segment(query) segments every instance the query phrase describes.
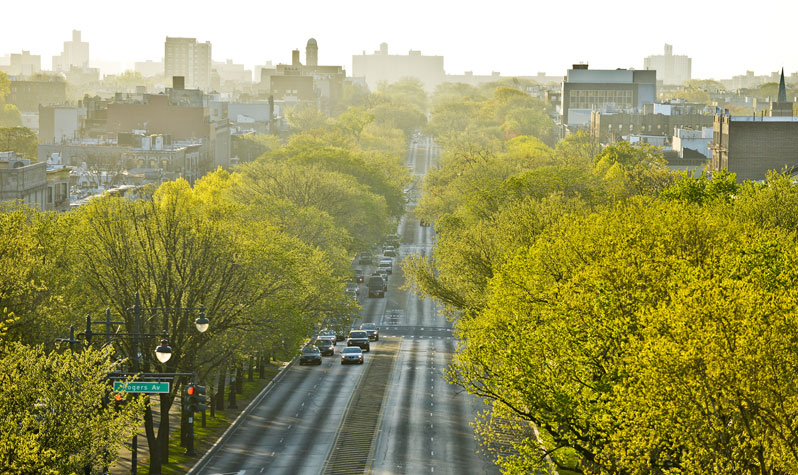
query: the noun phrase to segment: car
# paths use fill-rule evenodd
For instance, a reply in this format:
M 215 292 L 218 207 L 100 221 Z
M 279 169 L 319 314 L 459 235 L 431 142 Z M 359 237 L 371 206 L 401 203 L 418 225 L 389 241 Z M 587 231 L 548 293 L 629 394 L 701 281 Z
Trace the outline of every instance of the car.
M 379 341 L 379 330 L 375 323 L 362 323 L 360 326 L 360 330 L 365 330 L 369 336 L 370 340 Z
M 353 273 L 352 282 L 357 283 L 363 283 L 365 278 L 363 270 L 357 269 L 353 271 Z
M 314 345 L 306 345 L 302 350 L 299 363 L 301 367 L 301 365 L 311 364 L 320 365 L 322 364 L 322 358 L 320 350 Z
M 317 338 L 321 338 L 331 340 L 332 344 L 335 345 L 337 344 L 336 332 L 333 330 L 325 329 L 320 332 Z
M 397 249 L 400 245 L 400 238 L 398 235 L 394 234 L 389 234 L 391 235 L 386 235 L 384 239 L 384 244 L 387 246 L 391 246 Z
M 387 257 L 396 257 L 397 254 L 395 249 L 393 247 L 389 246 L 385 247 L 383 251 L 383 255 Z
M 385 269 L 388 275 L 392 274 L 392 260 L 389 258 L 384 258 L 379 261 L 377 268 L 380 269 Z
M 420 222 L 420 226 L 422 227 L 426 227 L 430 226 L 430 223 L 427 221 L 422 219 Z
M 356 346 L 365 351 L 370 351 L 370 342 L 368 334 L 365 330 L 352 330 L 349 334 L 347 341 L 347 347 Z
M 329 338 L 324 337 L 320 337 L 315 340 L 315 345 L 319 350 L 322 356 L 330 356 L 334 355 L 335 339 L 330 340 Z
M 350 296 L 355 298 L 356 300 L 359 296 L 359 285 L 356 283 L 350 283 L 352 282 L 346 284 L 345 293 Z
M 364 356 L 362 350 L 358 347 L 346 347 L 341 353 L 341 364 L 355 363 L 359 364 L 363 364 L 364 360 Z
M 366 265 L 371 264 L 372 264 L 372 257 L 370 253 L 366 252 L 361 252 L 358 258 L 358 264 Z
M 385 294 L 387 285 L 385 280 L 381 276 L 377 275 L 372 275 L 369 279 L 367 284 L 368 290 L 368 297 L 376 297 L 383 298 Z
M 374 274 L 380 276 L 383 280 L 383 291 L 387 293 L 388 287 L 388 274 L 386 268 L 381 268 L 383 269 L 377 269 Z

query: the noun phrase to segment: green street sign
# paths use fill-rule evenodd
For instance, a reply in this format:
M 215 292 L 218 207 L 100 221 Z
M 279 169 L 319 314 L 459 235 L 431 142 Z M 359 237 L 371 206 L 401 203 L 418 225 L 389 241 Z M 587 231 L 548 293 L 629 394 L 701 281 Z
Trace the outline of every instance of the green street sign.
M 115 392 L 142 393 L 168 393 L 169 391 L 170 383 L 166 382 L 132 382 L 128 383 L 118 382 L 114 382 L 113 387 Z

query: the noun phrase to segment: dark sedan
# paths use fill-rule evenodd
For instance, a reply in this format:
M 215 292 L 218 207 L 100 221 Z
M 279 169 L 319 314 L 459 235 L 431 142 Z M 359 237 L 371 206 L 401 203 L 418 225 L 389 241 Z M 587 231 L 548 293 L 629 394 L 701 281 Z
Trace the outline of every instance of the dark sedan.
M 370 340 L 367 332 L 363 330 L 352 330 L 349 334 L 347 341 L 347 347 L 356 346 L 365 351 L 370 351 Z
M 332 341 L 328 338 L 322 337 L 316 339 L 315 345 L 319 350 L 322 356 L 330 356 L 334 355 L 334 346 L 335 348 L 334 342 L 334 337 Z
M 321 365 L 322 363 L 322 356 L 320 351 L 317 347 L 312 345 L 307 345 L 309 346 L 304 347 L 301 354 L 299 364 L 302 365 L 310 364 Z
M 379 341 L 379 330 L 375 323 L 364 323 L 360 325 L 360 330 L 363 330 L 367 332 L 370 340 Z

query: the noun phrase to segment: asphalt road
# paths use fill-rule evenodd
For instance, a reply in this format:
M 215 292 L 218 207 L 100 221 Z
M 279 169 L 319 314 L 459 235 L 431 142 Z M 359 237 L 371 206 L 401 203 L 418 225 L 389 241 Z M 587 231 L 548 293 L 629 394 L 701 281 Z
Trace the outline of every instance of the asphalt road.
M 338 342 L 335 357 L 325 357 L 321 366 L 291 366 L 281 378 L 198 473 L 247 475 L 260 473 L 283 474 L 356 473 L 337 465 L 351 453 L 362 456 L 366 472 L 377 474 L 418 474 L 423 473 L 468 474 L 498 473 L 498 469 L 479 453 L 470 425 L 481 403 L 445 381 L 444 372 L 456 347 L 451 324 L 438 314 L 433 301 L 423 301 L 399 288 L 405 283 L 399 261 L 411 253 L 428 254 L 432 248 L 435 233 L 431 226 L 423 227 L 411 217 L 401 220 L 398 231 L 402 241 L 385 298 L 366 298 L 366 287 L 361 284 L 361 320 L 379 323 L 381 342 L 372 342 L 372 353 L 366 353 L 364 365 L 340 365 L 339 353 L 346 342 Z M 437 157 L 438 149 L 426 139 L 412 143 L 406 164 L 421 178 Z M 372 382 L 361 378 L 378 356 L 392 363 L 374 367 L 385 382 L 381 391 L 363 391 Z M 359 427 L 356 410 L 364 405 L 375 410 L 373 426 Z M 361 437 L 342 450 L 343 432 L 353 428 L 363 432 Z M 374 266 L 361 266 L 369 275 Z

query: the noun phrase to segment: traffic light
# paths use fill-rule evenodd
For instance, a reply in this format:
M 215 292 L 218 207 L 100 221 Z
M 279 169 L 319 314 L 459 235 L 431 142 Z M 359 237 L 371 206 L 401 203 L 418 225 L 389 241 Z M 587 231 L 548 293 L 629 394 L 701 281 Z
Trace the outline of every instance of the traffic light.
M 197 402 L 197 393 L 196 388 L 194 384 L 188 384 L 186 387 L 184 397 L 184 410 L 190 414 L 196 412 Z
M 201 412 L 206 410 L 206 386 L 194 385 L 195 397 L 196 397 L 195 406 L 195 412 Z
M 126 399 L 124 394 L 120 392 L 116 392 L 113 396 L 114 403 L 114 407 L 117 411 L 121 409 L 125 404 L 126 403 Z
M 186 386 L 184 398 L 184 410 L 189 413 L 201 412 L 206 409 L 206 387 L 191 383 Z

